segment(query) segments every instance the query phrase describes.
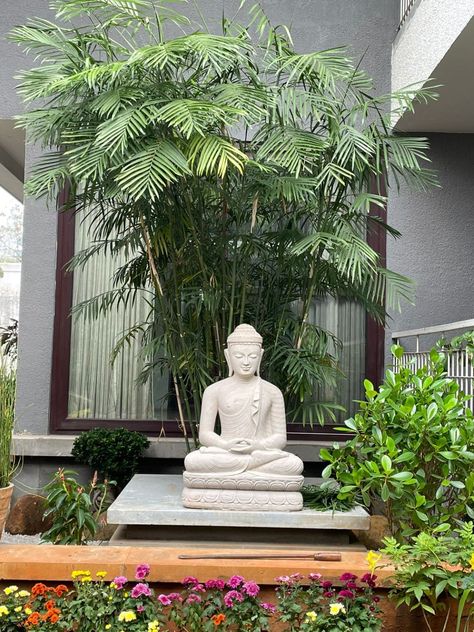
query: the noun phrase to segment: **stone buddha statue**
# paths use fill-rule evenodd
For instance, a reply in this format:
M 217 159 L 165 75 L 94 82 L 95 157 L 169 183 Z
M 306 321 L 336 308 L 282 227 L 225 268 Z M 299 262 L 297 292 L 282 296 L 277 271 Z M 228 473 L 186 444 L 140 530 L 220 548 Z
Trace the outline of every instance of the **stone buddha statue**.
M 284 450 L 286 443 L 286 422 L 283 396 L 278 387 L 260 378 L 259 369 L 263 353 L 261 337 L 251 325 L 243 324 L 237 327 L 227 340 L 227 348 L 224 353 L 229 367 L 229 377 L 207 387 L 203 396 L 199 429 L 201 448 L 188 454 L 185 460 L 183 503 L 185 507 L 236 510 L 296 511 L 302 509 L 302 497 L 299 491 L 303 482 L 303 463 L 298 457 Z M 220 435 L 216 431 L 217 415 L 220 423 Z

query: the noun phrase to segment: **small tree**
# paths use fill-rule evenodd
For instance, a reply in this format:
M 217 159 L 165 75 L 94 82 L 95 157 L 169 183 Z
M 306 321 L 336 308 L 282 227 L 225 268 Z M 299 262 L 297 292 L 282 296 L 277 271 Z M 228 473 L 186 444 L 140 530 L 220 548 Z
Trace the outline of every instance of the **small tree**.
M 53 197 L 67 185 L 71 207 L 92 216 L 91 247 L 74 258 L 72 266 L 82 266 L 98 251 L 127 253 L 127 262 L 116 271 L 114 289 L 82 305 L 90 317 L 145 292 L 150 298 L 150 313 L 146 323 L 138 323 L 123 337 L 142 336 L 149 361 L 147 371 L 157 366 L 169 372 L 181 419 L 198 417 L 202 388 L 225 373 L 222 350 L 227 334 L 240 322 L 249 321 L 264 335 L 266 375 L 283 388 L 291 417 L 310 424 L 331 414 L 331 405 L 317 401 L 315 385 L 334 380 L 337 369 L 335 336 L 309 321 L 312 302 L 330 296 L 356 301 L 382 323 L 385 317 L 385 295 L 394 303 L 408 292 L 408 280 L 383 268 L 378 254 L 365 242 L 367 224 L 374 223 L 397 235 L 377 217 L 368 217 L 369 208 L 385 206 L 384 184 L 401 177 L 422 187 L 433 183 L 433 174 L 419 164 L 425 159 L 426 139 L 396 136 L 389 131 L 389 103 L 411 108 L 413 98 L 427 99 L 428 92 L 410 90 L 383 96 L 371 96 L 371 79 L 353 64 L 343 49 L 298 54 L 285 27 L 273 27 L 258 4 L 250 9 L 246 26 L 223 18 L 220 36 L 198 28 L 166 2 L 143 0 L 55 0 L 58 25 L 37 18 L 13 30 L 11 37 L 40 60 L 40 65 L 23 73 L 19 90 L 27 103 L 38 103 L 20 119 L 31 139 L 41 142 L 47 152 L 37 163 L 26 189 L 30 195 Z M 176 25 L 185 33 L 176 37 Z

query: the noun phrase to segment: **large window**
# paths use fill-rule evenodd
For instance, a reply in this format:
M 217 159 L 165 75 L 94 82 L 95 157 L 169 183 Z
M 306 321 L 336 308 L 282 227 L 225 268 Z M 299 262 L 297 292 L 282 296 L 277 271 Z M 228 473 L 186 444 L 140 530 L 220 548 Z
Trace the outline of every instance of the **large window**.
M 145 295 L 126 307 L 122 305 L 94 320 L 87 319 L 84 315 L 70 316 L 71 308 L 87 299 L 109 290 L 114 270 L 121 261 L 99 254 L 84 267 L 69 274 L 64 267 L 71 256 L 87 247 L 88 220 L 79 221 L 72 215 L 60 214 L 55 333 L 54 342 L 51 420 L 53 430 L 71 432 L 99 425 L 124 425 L 155 434 L 180 435 L 177 422 L 178 417 L 169 377 L 156 369 L 146 383 L 137 383 L 146 359 L 141 352 L 141 344 L 138 338 L 123 347 L 112 362 L 112 350 L 122 333 L 134 323 L 144 319 L 151 306 Z M 366 374 L 376 380 L 380 367 L 381 338 L 384 332 L 368 319 L 363 308 L 348 301 L 330 299 L 314 303 L 311 316 L 313 321 L 323 328 L 336 334 L 343 344 L 339 358 L 340 374 L 336 386 L 321 388 L 318 395 L 321 399 L 342 404 L 350 415 L 354 409 L 354 400 L 361 399 L 361 385 Z M 337 435 L 331 427 L 302 428 L 292 424 L 289 428 L 289 436 L 333 438 Z M 366 344 L 369 335 L 371 344 Z

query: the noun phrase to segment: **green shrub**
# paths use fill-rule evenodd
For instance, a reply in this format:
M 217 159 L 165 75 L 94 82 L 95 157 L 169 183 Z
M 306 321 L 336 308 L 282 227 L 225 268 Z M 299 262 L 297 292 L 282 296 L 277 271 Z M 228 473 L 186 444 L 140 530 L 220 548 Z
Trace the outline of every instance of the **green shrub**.
M 430 354 L 429 365 L 415 370 L 411 367 L 401 368 L 398 373 L 388 370 L 384 381 L 377 392 L 369 380 L 364 381 L 367 402 L 360 402 L 360 412 L 346 421 L 344 430 L 356 435 L 343 446 L 336 445 L 332 451 L 321 450 L 321 455 L 329 464 L 322 473 L 324 477 L 334 476 L 341 485 L 340 498 L 357 496 L 369 509 L 381 500 L 393 534 L 398 538 L 405 537 L 446 524 L 452 525 L 467 514 L 474 518 L 474 422 L 472 412 L 465 406 L 469 398 L 461 392 L 455 380 L 448 378 L 445 372 L 445 356 L 433 348 Z M 391 352 L 399 359 L 403 353 L 402 347 L 394 346 Z
M 446 596 L 450 596 L 456 605 L 457 632 L 467 632 L 471 630 L 470 619 L 473 614 L 474 560 L 474 542 L 473 523 L 469 522 L 452 531 L 443 525 L 435 529 L 433 534 L 421 533 L 411 539 L 409 543 L 402 545 L 393 538 L 384 539 L 385 547 L 382 552 L 395 568 L 391 597 L 395 598 L 397 606 L 404 604 L 409 606 L 410 610 L 421 609 L 429 630 L 429 614 L 434 615 L 446 610 Z M 469 619 L 462 621 L 463 614 L 467 614 Z M 450 614 L 448 609 L 444 630 Z
M 123 488 L 138 470 L 139 460 L 143 452 L 149 446 L 149 441 L 143 434 L 123 428 L 112 429 L 96 428 L 81 434 L 75 439 L 71 453 L 79 462 L 87 464 L 95 471 L 97 471 L 106 478 L 114 480 L 119 489 Z

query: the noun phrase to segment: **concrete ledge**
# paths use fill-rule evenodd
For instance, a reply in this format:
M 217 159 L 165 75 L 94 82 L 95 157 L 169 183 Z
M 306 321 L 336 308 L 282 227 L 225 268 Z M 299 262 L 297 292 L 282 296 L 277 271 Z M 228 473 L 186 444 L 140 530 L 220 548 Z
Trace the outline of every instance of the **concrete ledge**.
M 265 585 L 275 585 L 275 577 L 298 572 L 306 575 L 311 572 L 321 573 L 327 579 L 336 579 L 344 572 L 350 572 L 359 576 L 369 571 L 365 552 L 341 552 L 341 562 L 323 562 L 311 560 L 260 560 L 221 559 L 217 560 L 181 560 L 177 557 L 182 553 L 182 549 L 163 547 L 68 546 L 54 545 L 2 545 L 0 539 L 0 581 L 26 580 L 39 581 L 70 581 L 72 570 L 83 569 L 90 570 L 93 575 L 100 570 L 107 570 L 107 578 L 111 579 L 117 575 L 134 576 L 136 566 L 145 562 L 151 566 L 150 582 L 164 583 L 180 583 L 186 575 L 193 574 L 203 581 L 215 577 L 228 577 L 237 573 Z M 246 549 L 246 553 L 255 553 L 260 555 L 276 553 L 281 554 L 281 550 L 270 549 Z M 378 581 L 387 580 L 391 575 L 393 569 L 388 567 L 377 572 Z M 185 553 L 199 555 L 209 554 L 209 549 L 186 548 Z M 212 553 L 236 553 L 234 548 L 215 548 Z M 296 553 L 292 549 L 289 554 Z
M 63 435 L 59 434 L 37 435 L 26 433 L 14 434 L 13 445 L 14 453 L 19 456 L 32 457 L 70 457 L 73 443 L 77 435 Z M 152 437 L 150 441 L 150 446 L 145 453 L 145 458 L 178 459 L 183 459 L 186 455 L 186 448 L 184 440 L 180 438 Z M 301 441 L 289 440 L 287 446 L 287 450 L 296 454 L 304 461 L 309 462 L 320 461 L 319 454 L 321 448 L 331 447 L 333 442 L 315 441 Z

